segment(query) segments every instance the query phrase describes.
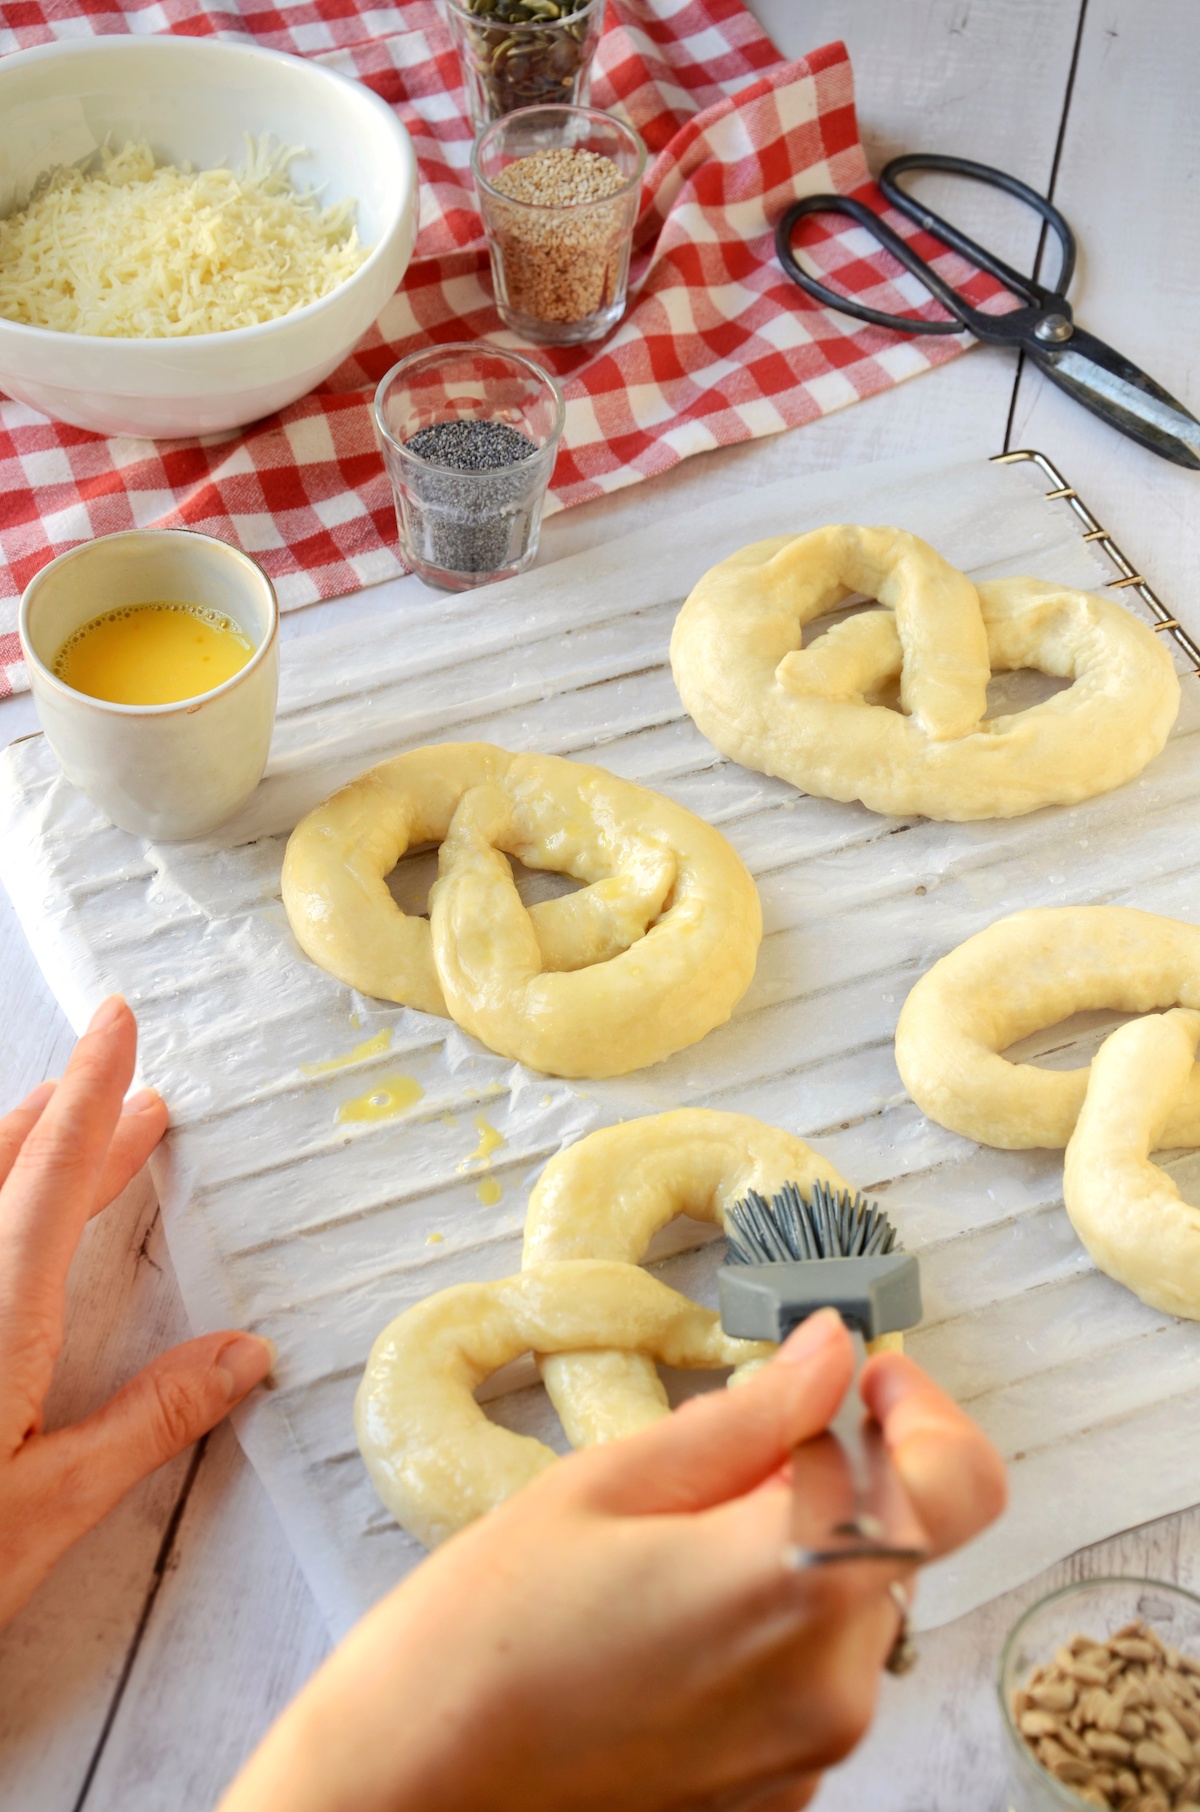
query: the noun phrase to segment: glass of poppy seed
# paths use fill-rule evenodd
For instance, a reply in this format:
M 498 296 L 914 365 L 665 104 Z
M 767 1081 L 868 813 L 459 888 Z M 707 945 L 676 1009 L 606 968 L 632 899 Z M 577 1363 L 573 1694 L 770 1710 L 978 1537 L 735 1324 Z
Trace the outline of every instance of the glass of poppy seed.
M 1014 1626 L 1002 1654 L 997 1685 L 1009 1761 L 1009 1812 L 1081 1812 L 1088 1807 L 1110 1808 L 1110 1812 L 1196 1812 L 1200 1805 L 1200 1598 L 1171 1584 L 1140 1578 L 1109 1577 L 1067 1586 L 1034 1604 Z
M 589 98 L 590 70 L 603 26 L 605 0 L 446 0 L 446 9 L 462 67 L 466 94 L 476 133 L 504 114 L 533 105 L 551 103 L 586 104 Z
M 572 344 L 602 338 L 624 313 L 634 229 L 638 215 L 646 151 L 638 133 L 605 113 L 581 107 L 549 106 L 523 109 L 496 121 L 477 138 L 471 160 L 489 252 L 497 308 L 506 325 L 527 339 L 556 344 Z
M 386 374 L 375 393 L 374 415 L 377 437 L 393 489 L 402 557 L 425 581 L 443 589 L 464 590 L 513 576 L 529 567 L 537 555 L 542 507 L 563 427 L 566 407 L 556 384 L 540 366 L 525 357 L 482 342 L 445 345 L 407 356 Z

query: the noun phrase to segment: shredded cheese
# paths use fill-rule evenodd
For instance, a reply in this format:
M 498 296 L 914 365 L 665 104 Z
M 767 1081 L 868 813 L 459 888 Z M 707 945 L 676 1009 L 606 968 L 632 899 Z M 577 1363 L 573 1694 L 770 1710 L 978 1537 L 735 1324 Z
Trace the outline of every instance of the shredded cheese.
M 270 148 L 267 136 L 247 142 L 247 163 L 241 172 L 218 168 L 198 172 L 168 164 L 158 166 L 144 142 L 100 150 L 96 169 L 58 168 L 24 208 L 0 221 L 0 317 L 53 330 L 126 338 L 165 337 L 221 332 L 275 319 L 326 295 L 359 269 L 369 251 L 358 243 L 353 199 L 322 209 L 316 195 L 293 188 L 287 166 L 303 152 L 296 148 Z

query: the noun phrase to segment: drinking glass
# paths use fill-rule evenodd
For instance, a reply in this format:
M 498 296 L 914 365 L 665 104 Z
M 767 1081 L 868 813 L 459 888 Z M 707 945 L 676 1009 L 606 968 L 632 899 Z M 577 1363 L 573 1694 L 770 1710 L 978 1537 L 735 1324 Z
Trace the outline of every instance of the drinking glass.
M 506 4 L 510 19 L 497 18 L 492 0 L 445 0 L 451 29 L 460 60 L 470 113 L 476 134 L 492 121 L 520 108 L 547 103 L 588 103 L 591 67 L 602 30 L 605 0 L 586 0 L 572 10 L 569 0 L 536 0 L 533 5 Z
M 513 576 L 530 566 L 537 555 L 543 499 L 553 469 L 565 417 L 564 399 L 553 379 L 532 360 L 484 342 L 448 344 L 409 355 L 383 376 L 374 398 L 376 432 L 394 494 L 402 554 L 407 564 L 429 583 L 444 589 L 463 590 Z M 514 464 L 473 471 L 438 465 L 410 450 L 408 444 L 420 428 L 455 420 L 503 422 L 531 440 L 536 450 Z
M 526 108 L 496 121 L 479 136 L 472 153 L 472 164 L 489 253 L 497 308 L 506 325 L 527 340 L 571 345 L 603 337 L 620 320 L 625 308 L 633 234 L 639 210 L 646 149 L 635 130 L 597 110 L 566 105 Z M 612 160 L 622 177 L 621 186 L 595 199 L 548 203 L 517 200 L 496 187 L 497 179 L 510 165 L 544 151 L 585 150 Z

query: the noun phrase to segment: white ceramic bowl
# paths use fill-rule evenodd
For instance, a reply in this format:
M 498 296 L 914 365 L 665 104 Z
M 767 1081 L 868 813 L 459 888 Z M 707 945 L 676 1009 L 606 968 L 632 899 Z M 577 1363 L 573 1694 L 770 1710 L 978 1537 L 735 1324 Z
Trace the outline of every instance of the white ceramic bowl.
M 159 160 L 206 166 L 241 161 L 246 132 L 308 151 L 290 167 L 298 185 L 323 185 L 326 201 L 356 198 L 359 239 L 375 248 L 357 272 L 328 296 L 277 320 L 218 334 L 138 340 L 61 333 L 0 319 L 0 390 L 60 420 L 100 432 L 167 438 L 213 433 L 255 420 L 297 399 L 331 372 L 380 313 L 407 269 L 417 231 L 418 178 L 410 136 L 388 106 L 362 85 L 302 59 L 241 44 L 176 36 L 116 36 L 37 47 L 0 60 L 0 217 L 24 203 L 39 174 L 85 157 L 105 140 L 146 139 Z

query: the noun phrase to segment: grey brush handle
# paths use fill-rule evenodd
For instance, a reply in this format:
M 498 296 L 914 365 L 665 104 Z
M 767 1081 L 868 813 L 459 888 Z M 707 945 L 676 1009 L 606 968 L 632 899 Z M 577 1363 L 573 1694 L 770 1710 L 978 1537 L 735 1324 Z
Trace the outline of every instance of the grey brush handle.
M 857 1385 L 866 1354 L 862 1334 L 850 1329 L 856 1350 L 855 1376 L 829 1431 L 796 1449 L 793 1455 L 793 1510 L 791 1539 L 786 1556 L 788 1565 L 797 1569 L 849 1561 L 877 1559 L 915 1565 L 929 1558 L 929 1540 L 913 1508 L 904 1484 L 890 1457 L 878 1425 L 867 1418 Z

